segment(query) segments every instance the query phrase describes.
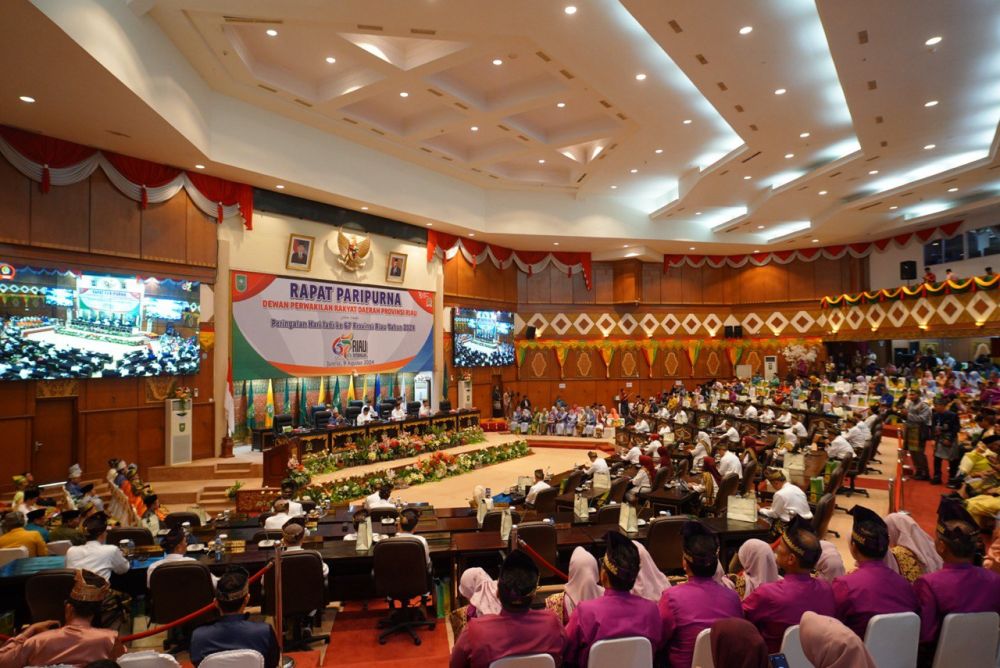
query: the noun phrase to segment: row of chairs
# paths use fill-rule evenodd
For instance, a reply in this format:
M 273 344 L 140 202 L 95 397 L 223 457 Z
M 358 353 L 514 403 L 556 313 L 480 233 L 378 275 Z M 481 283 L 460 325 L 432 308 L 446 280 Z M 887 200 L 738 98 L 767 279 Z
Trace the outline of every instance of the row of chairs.
M 265 668 L 265 659 L 258 651 L 246 649 L 239 650 L 230 650 L 212 654 L 205 657 L 199 665 L 200 668 Z M 172 655 L 151 651 L 136 652 L 126 654 L 116 660 L 117 664 L 123 668 L 179 668 L 180 664 Z

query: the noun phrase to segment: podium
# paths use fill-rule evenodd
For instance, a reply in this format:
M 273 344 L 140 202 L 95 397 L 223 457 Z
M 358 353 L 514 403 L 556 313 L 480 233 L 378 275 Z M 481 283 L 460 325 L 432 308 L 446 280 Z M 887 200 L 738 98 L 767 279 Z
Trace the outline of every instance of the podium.
M 193 442 L 192 427 L 192 403 L 190 399 L 166 399 L 165 404 L 165 460 L 168 465 L 188 463 L 192 461 Z

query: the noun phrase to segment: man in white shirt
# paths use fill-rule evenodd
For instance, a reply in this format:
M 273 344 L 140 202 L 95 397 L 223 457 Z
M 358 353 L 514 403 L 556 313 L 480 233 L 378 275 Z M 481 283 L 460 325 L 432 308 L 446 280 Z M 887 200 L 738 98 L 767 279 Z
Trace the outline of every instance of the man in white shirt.
M 550 488 L 550 485 L 544 481 L 544 471 L 541 469 L 536 469 L 534 472 L 535 483 L 530 487 L 525 499 L 526 505 L 533 506 L 537 496 L 542 491 Z
M 747 407 L 743 416 L 748 419 L 756 419 L 758 415 L 758 409 L 754 405 L 750 404 Z
M 686 424 L 688 420 L 688 417 L 686 413 L 683 409 L 679 409 L 674 417 L 675 424 Z
M 769 407 L 765 407 L 765 408 L 759 415 L 759 420 L 766 423 L 774 422 L 775 416 L 773 410 Z
M 381 487 L 378 491 L 366 497 L 364 502 L 364 506 L 366 510 L 370 511 L 376 508 L 390 508 L 395 507 L 390 499 L 393 489 L 391 485 L 387 484 Z
M 645 449 L 644 454 L 651 457 L 657 462 L 659 459 L 658 449 L 662 447 L 662 443 L 658 437 L 659 434 L 651 433 L 649 442 Z
M 717 447 L 718 470 L 722 478 L 731 473 L 735 473 L 738 478 L 742 479 L 743 470 L 742 465 L 737 455 L 729 449 L 726 440 L 721 440 Z
M 289 512 L 289 500 L 280 498 L 273 503 L 274 514 L 266 519 L 264 525 L 264 529 L 268 531 L 280 531 L 292 516 Z
M 107 516 L 103 513 L 98 513 L 86 519 L 84 523 L 84 530 L 87 540 L 86 545 L 70 547 L 66 554 L 65 563 L 65 568 L 88 570 L 109 581 L 112 573 L 121 574 L 128 572 L 130 567 L 129 563 L 117 546 L 104 544 L 107 536 Z
M 644 417 L 639 419 L 634 428 L 637 433 L 644 434 L 648 433 L 650 430 L 649 424 Z
M 777 418 L 776 423 L 783 425 L 790 426 L 792 422 L 792 416 L 788 410 L 784 410 L 781 415 Z
M 366 405 L 362 409 L 356 420 L 356 425 L 361 426 L 371 421 L 373 418 L 371 414 L 370 407 Z
M 299 502 L 294 500 L 296 489 L 293 484 L 283 484 L 281 490 L 281 498 L 288 501 L 288 514 L 292 517 L 304 516 L 306 514 L 304 510 L 303 505 Z
M 831 459 L 845 459 L 846 457 L 854 455 L 854 450 L 844 433 L 839 433 L 826 447 L 826 451 Z
M 418 539 L 423 545 L 428 569 L 431 567 L 431 560 L 429 546 L 426 539 L 423 536 L 412 533 L 419 521 L 419 511 L 411 508 L 403 511 L 399 519 L 399 529 L 395 536 L 407 536 Z
M 419 417 L 429 417 L 431 414 L 431 409 L 428 400 L 424 399 L 419 410 Z
M 402 406 L 402 402 L 397 402 L 390 415 L 390 420 L 395 421 L 401 421 L 405 420 L 406 416 L 406 411 Z
M 187 550 L 188 544 L 186 535 L 182 526 L 174 526 L 169 532 L 161 541 L 161 545 L 164 551 L 164 559 L 150 564 L 147 570 L 147 589 L 150 589 L 151 577 L 155 569 L 164 564 L 185 561 L 197 561 L 194 558 L 187 556 Z M 218 576 L 212 575 L 213 586 L 217 584 L 218 580 Z
M 797 515 L 805 519 L 812 519 L 812 513 L 805 494 L 797 485 L 787 483 L 783 472 L 779 470 L 770 470 L 765 477 L 775 490 L 770 508 L 761 508 L 758 513 L 769 518 L 775 518 L 784 523 L 790 522 L 793 516 Z
M 724 434 L 722 438 L 723 441 L 728 441 L 730 445 L 734 445 L 739 443 L 740 439 L 740 435 L 735 425 L 731 425 Z
M 623 460 L 630 464 L 635 465 L 639 465 L 639 459 L 642 455 L 642 451 L 640 447 L 636 444 L 634 444 L 623 457 Z
M 846 432 L 845 436 L 852 447 L 857 450 L 863 448 L 867 440 L 864 430 L 857 419 L 853 417 L 849 417 L 845 419 Z
M 790 429 L 797 439 L 804 439 L 808 438 L 808 432 L 807 430 L 799 418 L 793 416 Z
M 304 527 L 297 523 L 291 523 L 284 527 L 282 531 L 282 544 L 284 545 L 286 553 L 298 551 L 305 551 L 302 546 L 302 543 L 306 534 Z M 325 584 L 329 573 L 329 566 L 324 560 L 322 563 L 322 571 Z

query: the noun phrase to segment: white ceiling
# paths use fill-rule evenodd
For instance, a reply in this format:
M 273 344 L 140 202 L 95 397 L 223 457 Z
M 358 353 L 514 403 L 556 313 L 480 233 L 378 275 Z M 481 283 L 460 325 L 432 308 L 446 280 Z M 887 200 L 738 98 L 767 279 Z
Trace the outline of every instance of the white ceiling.
M 5 38 L 0 55 L 19 66 L 0 82 L 0 122 L 181 165 L 204 162 L 212 173 L 284 191 L 521 248 L 625 252 L 641 243 L 644 256 L 670 252 L 724 253 L 873 239 L 996 204 L 1000 190 L 995 148 L 1000 110 L 1000 15 L 993 0 L 951 3 L 905 0 L 576 0 L 576 14 L 563 12 L 574 0 L 296 0 L 12 0 L 0 6 Z M 16 102 L 25 93 L 39 99 L 33 106 Z M 107 133 L 121 127 L 131 140 Z

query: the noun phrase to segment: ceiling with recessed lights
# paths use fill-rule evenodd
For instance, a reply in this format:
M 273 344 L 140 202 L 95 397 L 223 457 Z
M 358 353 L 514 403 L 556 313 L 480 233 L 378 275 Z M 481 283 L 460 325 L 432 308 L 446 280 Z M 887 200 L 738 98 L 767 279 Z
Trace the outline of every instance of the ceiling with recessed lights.
M 0 122 L 174 164 L 203 164 L 207 172 L 311 198 L 524 249 L 550 247 L 653 258 L 663 252 L 728 253 L 869 240 L 998 204 L 1000 197 L 996 131 L 1000 115 L 1000 58 L 994 52 L 1000 17 L 992 0 L 963 0 L 959 12 L 953 3 L 851 0 L 611 0 L 570 3 L 533 0 L 322 1 L 236 0 L 15 0 L 0 7 L 6 38 L 0 56 L 24 66 L 0 83 Z

